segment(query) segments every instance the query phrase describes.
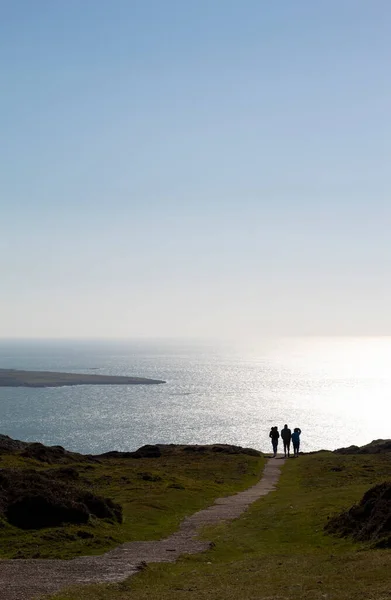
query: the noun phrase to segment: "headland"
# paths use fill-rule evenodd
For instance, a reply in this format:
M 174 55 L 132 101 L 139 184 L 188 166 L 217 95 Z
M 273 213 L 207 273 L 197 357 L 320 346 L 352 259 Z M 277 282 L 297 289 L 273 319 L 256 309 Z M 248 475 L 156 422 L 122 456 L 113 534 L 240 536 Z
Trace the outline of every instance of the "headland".
M 31 371 L 11 369 L 0 369 L 0 387 L 24 387 L 35 388 L 56 387 L 82 385 L 148 385 L 165 383 L 165 381 L 139 377 L 102 375 L 44 371 Z

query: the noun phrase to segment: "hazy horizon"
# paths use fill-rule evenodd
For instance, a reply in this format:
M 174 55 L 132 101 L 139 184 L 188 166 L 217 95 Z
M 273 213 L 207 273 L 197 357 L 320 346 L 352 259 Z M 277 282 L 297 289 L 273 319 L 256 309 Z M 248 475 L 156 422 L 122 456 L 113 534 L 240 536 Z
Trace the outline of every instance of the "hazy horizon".
M 391 336 L 390 225 L 391 84 L 386 76 L 391 55 L 391 5 L 385 1 L 332 0 L 321 4 L 305 0 L 262 3 L 256 0 L 179 3 L 174 0 L 131 3 L 126 0 L 55 3 L 18 0 L 3 7 L 0 25 L 0 67 L 2 72 L 0 176 L 0 339 L 110 339 L 221 338 L 250 340 L 268 336 Z
M 366 340 L 371 341 L 391 338 L 391 335 L 386 334 L 378 335 L 325 335 L 311 334 L 301 335 L 294 334 L 290 335 L 272 335 L 239 337 L 208 337 L 204 336 L 182 337 L 165 336 L 157 337 L 149 336 L 127 337 L 100 337 L 96 336 L 84 337 L 25 337 L 21 336 L 17 337 L 0 337 L 0 343 L 27 342 L 87 342 L 117 342 L 119 343 L 126 342 L 132 343 L 143 342 L 175 344 L 211 344 L 256 345 L 257 343 L 261 345 L 270 342 L 274 342 L 306 340 L 316 341 L 327 340 Z

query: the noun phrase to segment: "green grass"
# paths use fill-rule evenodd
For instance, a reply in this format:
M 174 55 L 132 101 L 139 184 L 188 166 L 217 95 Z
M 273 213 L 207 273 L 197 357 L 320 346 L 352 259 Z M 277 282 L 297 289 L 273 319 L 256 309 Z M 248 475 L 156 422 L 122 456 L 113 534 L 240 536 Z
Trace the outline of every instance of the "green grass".
M 203 531 L 206 537 L 214 541 L 215 547 L 206 553 L 184 557 L 174 564 L 152 564 L 139 574 L 120 584 L 81 587 L 55 596 L 54 600 L 179 600 L 193 598 L 200 600 L 298 600 L 383 600 L 391 598 L 391 550 L 371 550 L 368 545 L 356 544 L 351 540 L 328 536 L 323 529 L 328 517 L 358 501 L 366 490 L 374 484 L 391 478 L 391 458 L 387 454 L 348 456 L 320 453 L 288 461 L 284 467 L 278 490 L 257 502 L 239 520 Z
M 184 517 L 213 503 L 214 499 L 246 488 L 258 479 L 264 462 L 262 458 L 209 452 L 199 456 L 177 451 L 171 455 L 145 459 L 105 459 L 98 463 L 69 464 L 80 472 L 80 484 L 100 495 L 111 498 L 123 506 L 124 522 L 120 524 L 100 519 L 91 520 L 87 525 L 73 525 L 29 531 L 14 527 L 4 520 L 0 520 L 0 558 L 70 558 L 81 555 L 98 554 L 127 541 L 160 539 L 175 531 Z M 45 469 L 40 462 L 15 455 L 1 455 L 0 467 Z

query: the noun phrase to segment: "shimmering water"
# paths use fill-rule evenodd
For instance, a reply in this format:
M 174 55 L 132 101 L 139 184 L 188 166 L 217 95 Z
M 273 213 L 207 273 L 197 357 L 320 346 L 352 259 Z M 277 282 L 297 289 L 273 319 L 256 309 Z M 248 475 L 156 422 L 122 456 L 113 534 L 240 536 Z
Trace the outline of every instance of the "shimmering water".
M 132 450 L 146 443 L 229 443 L 269 450 L 268 433 L 272 425 L 301 426 L 303 451 L 366 443 L 376 438 L 391 437 L 391 338 L 302 338 L 265 341 L 251 345 L 142 342 L 0 342 L 0 367 L 141 376 L 167 380 L 167 384 L 156 386 L 85 386 L 39 389 L 17 388 L 0 388 L 0 432 L 19 439 L 40 441 L 46 444 L 59 444 L 76 451 L 97 453 L 109 450 Z

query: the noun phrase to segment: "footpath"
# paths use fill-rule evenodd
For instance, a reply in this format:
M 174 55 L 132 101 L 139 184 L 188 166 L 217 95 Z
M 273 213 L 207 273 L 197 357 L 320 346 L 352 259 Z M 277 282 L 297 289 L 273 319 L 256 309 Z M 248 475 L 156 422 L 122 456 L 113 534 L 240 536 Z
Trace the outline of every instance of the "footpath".
M 66 560 L 23 559 L 19 560 L 0 560 L 0 580 L 1 600 L 31 600 L 37 596 L 53 594 L 66 587 L 76 585 L 119 582 L 136 573 L 148 563 L 161 562 L 174 562 L 182 554 L 194 554 L 208 550 L 211 546 L 210 542 L 195 539 L 201 527 L 237 518 L 256 500 L 274 490 L 280 475 L 280 469 L 286 460 L 268 459 L 262 477 L 258 483 L 244 491 L 228 497 L 217 499 L 213 505 L 190 516 L 182 521 L 179 530 L 170 536 L 159 541 L 131 542 L 123 544 L 111 551 L 99 556 L 89 556 Z

